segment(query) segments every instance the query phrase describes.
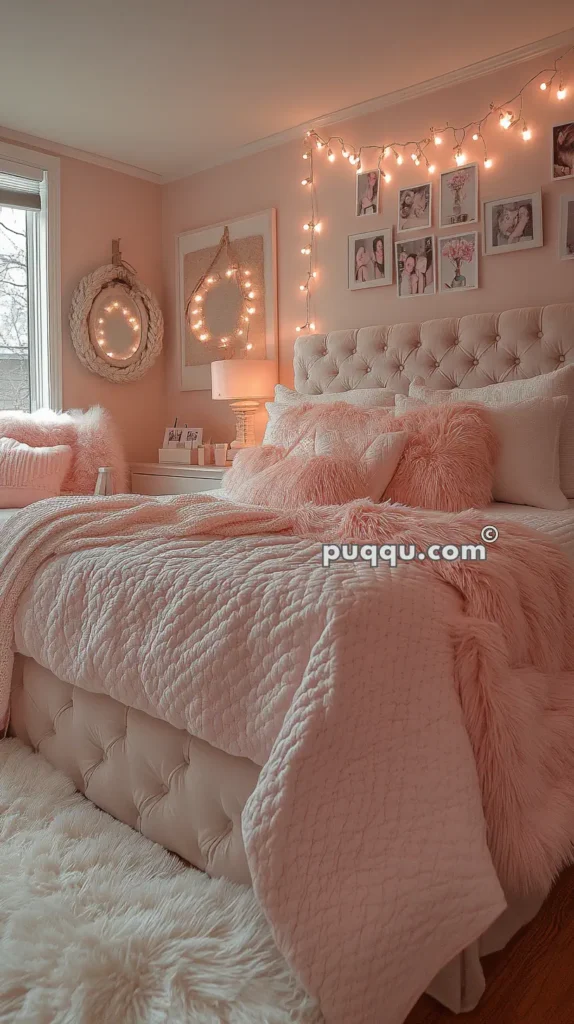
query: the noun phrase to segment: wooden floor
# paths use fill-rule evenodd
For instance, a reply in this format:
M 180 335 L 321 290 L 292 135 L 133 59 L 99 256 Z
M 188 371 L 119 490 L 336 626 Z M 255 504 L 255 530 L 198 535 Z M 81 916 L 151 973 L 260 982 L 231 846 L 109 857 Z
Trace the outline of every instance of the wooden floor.
M 470 1013 L 456 1016 L 425 995 L 413 1009 L 405 1024 L 473 1024 L 574 1024 L 574 867 L 563 875 L 534 921 L 519 933 L 504 950 L 483 960 L 486 979 L 486 991 L 478 1007 Z

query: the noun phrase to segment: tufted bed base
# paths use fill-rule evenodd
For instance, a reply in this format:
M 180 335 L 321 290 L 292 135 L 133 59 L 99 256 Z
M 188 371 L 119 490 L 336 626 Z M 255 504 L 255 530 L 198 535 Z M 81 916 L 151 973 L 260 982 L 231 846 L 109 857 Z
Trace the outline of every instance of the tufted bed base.
M 91 693 L 61 680 L 31 659 L 17 654 L 12 687 L 10 731 L 62 771 L 96 805 L 213 877 L 225 877 L 240 883 L 251 884 L 241 830 L 241 812 L 257 782 L 260 768 L 248 759 L 236 757 L 143 712 L 125 706 L 106 695 Z M 439 973 L 427 991 L 454 1012 L 471 1010 L 477 1003 L 486 987 L 480 958 L 504 947 L 513 935 L 538 913 L 541 899 L 515 901 L 479 940 L 466 949 Z

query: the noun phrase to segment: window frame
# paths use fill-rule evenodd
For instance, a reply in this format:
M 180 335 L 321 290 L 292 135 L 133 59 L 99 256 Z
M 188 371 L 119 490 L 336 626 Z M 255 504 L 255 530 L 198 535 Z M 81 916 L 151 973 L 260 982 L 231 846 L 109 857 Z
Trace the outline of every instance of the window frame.
M 0 162 L 4 159 L 22 167 L 22 175 L 26 174 L 25 167 L 35 167 L 43 172 L 43 180 L 40 187 L 42 207 L 38 213 L 27 213 L 28 297 L 30 400 L 32 411 L 45 406 L 57 412 L 62 409 L 62 333 L 61 300 L 60 225 L 60 158 L 51 155 L 0 141 Z

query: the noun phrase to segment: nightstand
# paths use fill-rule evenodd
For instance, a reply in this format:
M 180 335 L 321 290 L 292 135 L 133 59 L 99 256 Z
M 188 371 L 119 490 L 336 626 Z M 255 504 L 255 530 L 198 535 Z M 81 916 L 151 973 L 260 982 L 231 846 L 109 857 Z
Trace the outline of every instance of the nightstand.
M 131 465 L 131 492 L 147 495 L 162 495 L 189 494 L 212 490 L 221 488 L 223 476 L 228 467 L 206 466 L 187 466 L 176 464 L 139 463 Z

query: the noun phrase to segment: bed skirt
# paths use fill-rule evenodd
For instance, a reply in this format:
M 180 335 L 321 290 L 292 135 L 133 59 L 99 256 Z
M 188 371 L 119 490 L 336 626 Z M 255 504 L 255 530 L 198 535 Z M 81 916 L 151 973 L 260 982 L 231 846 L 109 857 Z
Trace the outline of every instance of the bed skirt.
M 133 708 L 128 708 L 104 694 L 95 694 L 63 681 L 31 659 L 18 655 L 15 664 L 11 703 L 10 732 L 35 749 L 73 780 L 79 790 L 99 807 L 213 877 L 225 877 L 244 884 L 251 882 L 241 831 L 241 812 L 256 784 L 260 769 L 252 761 L 225 753 L 202 740 Z M 478 941 L 472 944 L 441 970 L 427 991 L 454 1012 L 468 1011 L 476 1006 L 486 986 L 479 958 L 504 947 L 513 935 L 537 914 L 543 898 L 515 901 Z

